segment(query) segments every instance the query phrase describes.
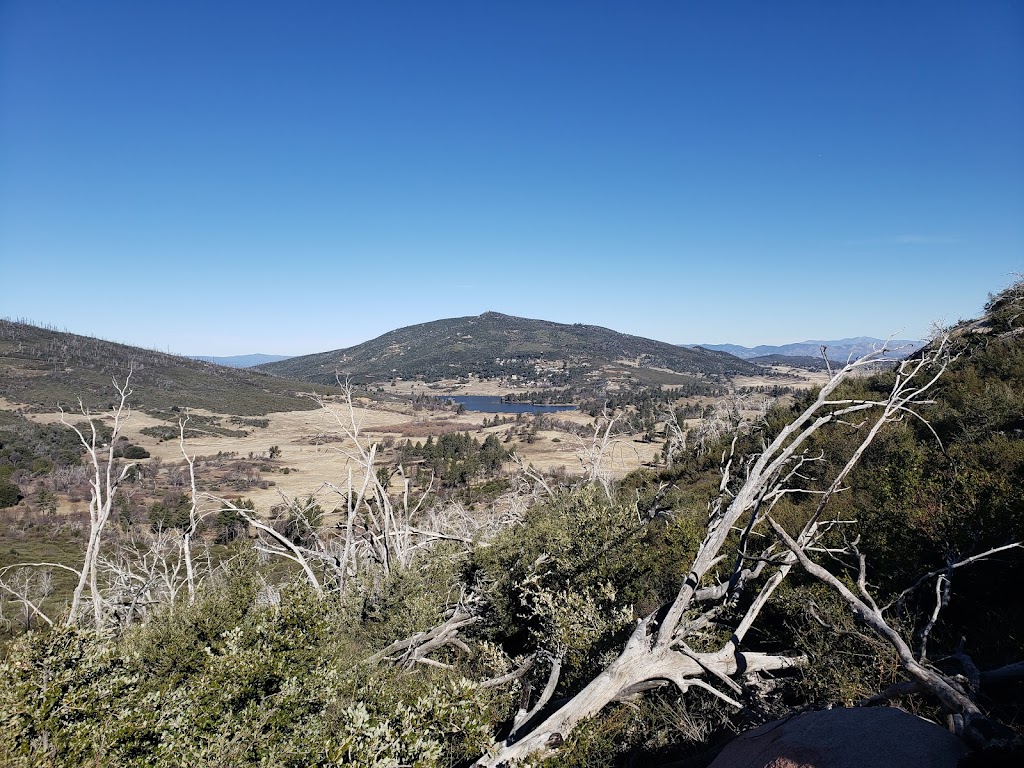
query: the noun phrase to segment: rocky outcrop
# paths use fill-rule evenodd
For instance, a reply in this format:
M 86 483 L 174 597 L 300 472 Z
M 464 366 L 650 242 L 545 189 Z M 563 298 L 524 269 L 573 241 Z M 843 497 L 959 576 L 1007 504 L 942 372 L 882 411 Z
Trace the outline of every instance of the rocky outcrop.
M 962 741 L 938 725 L 894 708 L 843 708 L 804 713 L 772 722 L 741 735 L 728 745 L 709 768 L 954 768 L 969 749 Z

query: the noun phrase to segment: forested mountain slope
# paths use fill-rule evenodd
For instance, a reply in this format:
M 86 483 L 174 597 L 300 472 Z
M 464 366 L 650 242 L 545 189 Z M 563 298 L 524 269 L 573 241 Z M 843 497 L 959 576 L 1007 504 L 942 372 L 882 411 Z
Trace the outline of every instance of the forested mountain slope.
M 472 375 L 484 377 L 517 377 L 524 380 L 542 379 L 549 385 L 576 383 L 589 376 L 607 375 L 607 369 L 665 369 L 682 374 L 721 375 L 752 374 L 762 371 L 759 367 L 722 352 L 685 348 L 596 326 L 578 324 L 570 325 L 488 312 L 481 315 L 439 320 L 398 329 L 356 346 L 262 365 L 260 369 L 284 376 L 325 383 L 334 382 L 336 374 L 366 381 L 421 377 L 428 381 Z
M 296 393 L 313 389 L 309 383 L 290 382 L 255 370 L 241 370 L 165 353 L 7 320 L 0 320 L 0 395 L 12 401 L 52 411 L 57 403 L 76 405 L 79 397 L 90 407 L 107 407 L 113 399 L 112 376 L 121 381 L 132 370 L 133 407 L 144 411 L 191 407 L 243 416 L 264 414 L 273 411 L 309 409 L 316 406 L 307 398 L 299 398 Z

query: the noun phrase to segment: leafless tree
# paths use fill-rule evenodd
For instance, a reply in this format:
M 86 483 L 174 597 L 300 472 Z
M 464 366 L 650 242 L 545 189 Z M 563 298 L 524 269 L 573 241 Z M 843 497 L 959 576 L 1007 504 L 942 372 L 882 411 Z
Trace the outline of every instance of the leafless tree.
M 431 654 L 443 648 L 450 647 L 469 653 L 471 648 L 459 637 L 460 630 L 480 620 L 474 598 L 464 593 L 446 613 L 444 621 L 428 630 L 416 633 L 409 637 L 395 642 L 367 658 L 364 663 L 373 664 L 385 661 L 403 665 L 407 669 L 411 669 L 417 664 L 440 667 L 450 666 L 431 657 Z
M 577 452 L 584 471 L 584 482 L 600 486 L 608 498 L 612 497 L 611 485 L 612 475 L 607 465 L 609 454 L 614 444 L 613 430 L 622 414 L 609 412 L 607 406 L 595 421 L 593 427 L 593 434 L 586 440 L 578 435 L 573 435 L 577 443 Z
M 33 618 L 39 618 L 49 626 L 53 627 L 53 621 L 40 607 L 42 601 L 52 593 L 52 568 L 59 567 L 49 563 L 25 563 L 0 568 L 0 605 L 13 601 L 21 606 L 19 621 L 25 629 L 31 629 Z
M 688 432 L 684 418 L 681 424 L 675 407 L 669 406 L 660 415 L 664 428 L 666 443 L 664 452 L 667 465 L 671 468 L 677 455 L 686 454 L 688 443 Z
M 62 408 L 60 421 L 76 433 L 88 459 L 87 467 L 77 468 L 89 478 L 90 493 L 88 538 L 81 569 L 57 563 L 25 563 L 21 572 L 30 567 L 41 568 L 19 588 L 0 577 L 0 590 L 19 599 L 31 613 L 51 625 L 53 620 L 44 614 L 30 589 L 43 583 L 53 567 L 73 572 L 78 579 L 64 624 L 71 626 L 83 620 L 87 601 L 92 607 L 91 623 L 97 628 L 114 624 L 126 625 L 144 616 L 156 604 L 173 603 L 182 587 L 187 587 L 190 601 L 194 599 L 198 577 L 193 554 L 193 541 L 203 517 L 211 511 L 200 511 L 193 458 L 184 448 L 184 427 L 187 417 L 179 423 L 180 445 L 188 471 L 191 493 L 190 519 L 183 530 L 137 531 L 127 538 L 121 537 L 113 547 L 104 547 L 104 539 L 117 493 L 134 468 L 135 463 L 122 463 L 115 455 L 118 439 L 131 414 L 129 401 L 133 371 L 130 367 L 123 384 L 112 381 L 119 398 L 113 410 L 109 437 L 103 438 L 103 421 L 79 400 L 78 411 L 85 420 L 84 425 L 72 424 Z M 68 474 L 68 481 L 73 482 L 74 475 Z
M 254 512 L 224 499 L 216 499 L 222 506 L 220 511 L 232 511 L 243 519 L 250 526 L 256 529 L 260 537 L 257 542 L 256 547 L 261 554 L 283 557 L 299 565 L 309 583 L 320 596 L 325 594 L 324 586 L 312 566 L 317 561 L 328 563 L 337 569 L 337 563 L 331 563 L 327 554 L 319 550 L 299 545 L 294 542 L 286 535 L 259 518 Z
M 553 494 L 547 478 L 531 464 L 527 464 L 518 453 L 514 452 L 510 455 L 510 462 L 518 469 L 518 477 L 522 479 L 524 487 L 518 488 L 519 496 L 529 496 L 538 501 L 542 493 L 548 496 Z
M 311 495 L 310 500 L 336 499 L 344 519 L 330 530 L 307 525 L 308 541 L 298 542 L 252 512 L 222 499 L 222 508 L 234 511 L 256 530 L 259 537 L 257 548 L 265 554 L 283 557 L 297 564 L 314 590 L 321 594 L 346 588 L 360 573 L 387 576 L 394 570 L 408 568 L 419 553 L 439 542 L 456 542 L 468 549 L 483 535 L 500 527 L 513 513 L 513 505 L 499 506 L 492 515 L 471 515 L 460 505 L 452 503 L 430 504 L 432 483 L 414 499 L 410 480 L 401 464 L 388 474 L 379 471 L 379 445 L 364 435 L 362 416 L 356 404 L 355 393 L 349 382 L 338 382 L 344 390 L 340 409 L 322 398 L 316 400 L 343 439 L 332 444 L 346 460 L 346 476 L 344 482 L 325 482 Z M 302 517 L 303 511 L 300 501 L 281 496 L 290 515 Z
M 702 417 L 692 431 L 694 451 L 699 455 L 706 453 L 710 446 L 714 445 L 725 435 L 733 435 L 752 426 L 762 424 L 770 405 L 770 400 L 762 395 L 735 393 L 727 397 L 719 399 L 710 411 Z
M 98 429 L 98 417 L 91 413 L 79 399 L 79 411 L 88 424 L 85 431 L 67 420 L 67 415 L 61 407 L 61 423 L 75 431 L 88 457 L 91 470 L 89 511 L 90 527 L 85 555 L 66 621 L 68 625 L 76 624 L 81 618 L 84 591 L 88 585 L 95 627 L 103 624 L 104 603 L 98 583 L 98 566 L 103 535 L 110 516 L 115 495 L 118 488 L 134 467 L 133 463 L 121 464 L 115 457 L 115 443 L 131 413 L 128 399 L 132 393 L 129 384 L 133 373 L 130 367 L 122 385 L 114 379 L 113 384 L 120 398 L 114 410 L 111 432 L 108 442 L 102 443 Z
M 949 599 L 949 586 L 953 570 L 987 559 L 997 553 L 1023 546 L 1020 542 L 1000 546 L 974 556 L 951 562 L 944 568 L 925 575 L 901 595 L 899 599 L 931 578 L 935 578 L 935 606 L 920 634 L 917 652 L 884 615 L 892 605 L 880 607 L 868 589 L 866 559 L 853 543 L 844 550 L 857 559 L 856 593 L 837 576 L 811 559 L 808 543 L 794 540 L 776 521 L 770 519 L 771 527 L 807 572 L 837 592 L 856 616 L 895 650 L 901 666 L 911 678 L 911 685 L 898 684 L 872 698 L 868 703 L 876 703 L 901 694 L 926 691 L 938 699 L 948 713 L 952 730 L 977 748 L 987 746 L 996 730 L 974 700 L 981 685 L 981 674 L 968 655 L 962 652 L 957 654 L 962 666 L 970 673 L 963 682 L 931 665 L 926 654 L 928 637 Z M 1016 676 L 1024 676 L 1024 669 L 1017 669 Z M 1008 668 L 1002 674 L 1009 676 Z
M 181 534 L 180 543 L 182 560 L 185 568 L 187 590 L 189 602 L 194 602 L 196 595 L 196 586 L 197 578 L 192 549 L 194 540 L 199 526 L 205 516 L 211 513 L 215 510 L 209 510 L 204 513 L 200 513 L 200 495 L 198 491 L 195 472 L 195 456 L 188 454 L 185 444 L 185 429 L 189 419 L 187 411 L 184 418 L 179 419 L 179 447 L 187 465 L 188 469 L 190 496 L 189 520 Z
M 182 574 L 184 559 L 180 532 L 160 528 L 156 530 L 138 530 L 128 538 L 120 540 L 110 553 L 102 555 L 98 564 L 104 580 L 104 603 L 110 607 L 109 623 L 124 627 L 146 618 L 156 606 L 173 605 L 187 580 Z
M 69 493 L 78 487 L 87 484 L 89 480 L 89 472 L 87 467 L 79 466 L 63 466 L 56 468 L 53 472 L 54 490 L 64 493 Z

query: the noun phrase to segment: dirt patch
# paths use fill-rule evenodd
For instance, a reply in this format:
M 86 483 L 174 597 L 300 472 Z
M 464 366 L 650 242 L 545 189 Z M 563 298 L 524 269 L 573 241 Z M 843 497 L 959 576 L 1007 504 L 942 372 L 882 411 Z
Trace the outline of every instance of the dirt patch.
M 403 396 L 416 395 L 424 395 L 441 397 L 448 395 L 466 395 L 499 396 L 524 393 L 538 390 L 529 387 L 511 388 L 497 379 L 480 379 L 471 377 L 465 380 L 444 380 L 426 383 L 421 381 L 397 380 L 392 388 L 389 382 L 382 382 L 376 385 L 382 387 L 386 393 L 398 394 Z
M 737 387 L 788 387 L 801 390 L 824 385 L 829 379 L 828 371 L 814 371 L 788 366 L 770 366 L 773 376 L 738 376 L 733 379 L 733 384 Z

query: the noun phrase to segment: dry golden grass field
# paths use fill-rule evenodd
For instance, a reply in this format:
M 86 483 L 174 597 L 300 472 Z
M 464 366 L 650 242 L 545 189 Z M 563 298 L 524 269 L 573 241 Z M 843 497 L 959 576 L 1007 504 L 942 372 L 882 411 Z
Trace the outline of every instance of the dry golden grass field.
M 483 427 L 487 413 L 416 410 L 410 403 L 357 400 L 351 409 L 343 399 L 327 400 L 322 408 L 268 413 L 266 427 L 243 426 L 246 436 L 225 436 L 203 429 L 203 417 L 219 418 L 221 425 L 233 427 L 229 415 L 194 410 L 188 426 L 199 433 L 185 439 L 185 450 L 196 459 L 197 482 L 213 493 L 234 498 L 249 498 L 263 511 L 284 500 L 316 492 L 327 482 L 344 488 L 352 472 L 353 482 L 361 483 L 362 465 L 350 434 L 357 432 L 365 449 L 378 444 L 377 466 L 393 463 L 394 447 L 450 432 L 468 432 L 481 441 L 492 432 L 528 466 L 573 477 L 582 475 L 595 420 L 582 412 L 560 412 L 556 419 L 582 426 L 584 437 L 560 430 L 539 429 L 529 441 L 520 439 L 512 424 Z M 176 427 L 175 423 L 133 410 L 121 433 L 133 444 L 144 447 L 152 456 L 139 462 L 157 473 L 184 466 L 181 447 L 177 438 L 161 438 L 142 433 L 146 427 Z M 602 466 L 607 475 L 617 479 L 643 465 L 656 461 L 661 449 L 661 442 L 643 442 L 637 434 L 612 437 L 603 451 Z M 399 381 L 394 388 L 384 384 L 388 393 L 440 395 L 451 394 L 502 395 L 515 391 L 499 387 L 496 381 L 469 380 L 431 383 Z M 826 374 L 780 367 L 774 377 L 744 377 L 733 382 L 736 387 L 785 386 L 800 389 L 823 383 Z M 61 498 L 61 512 L 83 512 L 87 507 L 87 493 L 75 499 Z M 57 411 L 26 413 L 26 417 L 43 424 L 61 421 Z M 18 410 L 21 404 L 0 399 L 1 409 Z M 69 413 L 67 419 L 73 423 L 82 420 L 81 414 Z M 104 412 L 96 416 L 109 424 L 113 415 Z M 714 401 L 703 397 L 698 402 L 704 406 Z M 275 457 L 270 459 L 270 447 L 276 447 Z

